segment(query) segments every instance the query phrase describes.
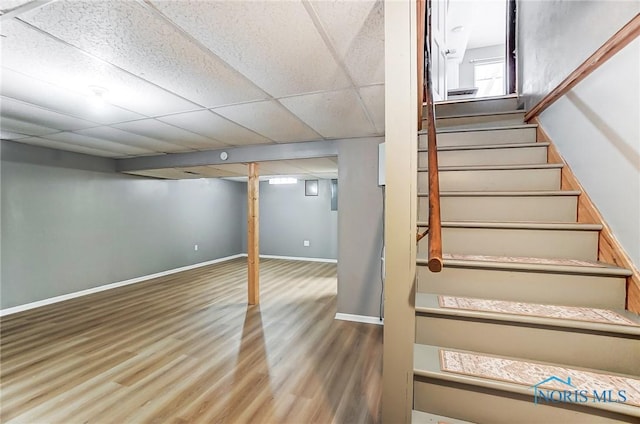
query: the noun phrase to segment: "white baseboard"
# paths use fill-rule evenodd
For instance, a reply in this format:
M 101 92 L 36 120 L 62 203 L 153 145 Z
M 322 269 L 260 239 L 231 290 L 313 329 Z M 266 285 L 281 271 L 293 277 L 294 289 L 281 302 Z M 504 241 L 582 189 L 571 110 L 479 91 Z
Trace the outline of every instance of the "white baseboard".
M 246 254 L 238 254 L 208 261 L 156 273 L 118 282 L 108 284 L 84 290 L 58 296 L 42 300 L 0 310 L 0 317 L 16 313 L 67 300 L 115 288 L 133 284 L 152 279 L 209 265 L 227 261 L 241 257 L 246 256 Z
M 260 258 L 271 259 L 278 259 L 298 261 L 316 262 L 331 263 L 337 263 L 337 259 L 321 258 L 298 257 L 287 256 L 271 255 L 260 255 Z
M 349 314 L 340 313 L 336 313 L 335 319 L 355 322 L 371 324 L 384 325 L 384 320 L 382 320 L 378 317 L 368 316 Z

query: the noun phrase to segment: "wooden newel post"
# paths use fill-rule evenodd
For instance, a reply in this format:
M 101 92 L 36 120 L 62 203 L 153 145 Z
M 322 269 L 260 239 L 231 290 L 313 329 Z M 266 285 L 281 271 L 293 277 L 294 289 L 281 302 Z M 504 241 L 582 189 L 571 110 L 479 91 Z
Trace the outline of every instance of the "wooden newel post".
M 248 305 L 259 305 L 259 175 L 257 163 L 250 163 L 248 167 L 248 202 L 247 215 L 248 257 Z

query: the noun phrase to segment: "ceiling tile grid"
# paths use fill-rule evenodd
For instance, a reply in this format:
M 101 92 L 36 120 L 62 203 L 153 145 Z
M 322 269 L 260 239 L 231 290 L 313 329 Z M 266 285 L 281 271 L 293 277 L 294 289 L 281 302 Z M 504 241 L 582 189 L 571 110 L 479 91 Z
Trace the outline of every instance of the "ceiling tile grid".
M 93 127 L 95 123 L 55 112 L 26 103 L 2 96 L 0 99 L 0 113 L 2 116 L 18 120 L 32 122 L 39 125 L 62 131 L 75 130 Z
M 195 150 L 187 147 L 136 134 L 108 126 L 101 126 L 82 130 L 75 131 L 75 133 L 105 140 L 117 142 L 150 150 L 160 153 L 175 153 Z
M 13 11 L 2 22 L 1 138 L 104 156 L 123 157 L 212 149 L 244 145 L 293 142 L 378 135 L 384 131 L 384 31 L 382 1 L 232 1 L 150 0 L 122 1 L 63 0 L 34 3 L 7 0 L 0 9 Z M 91 106 L 93 85 L 107 89 L 100 107 Z
M 289 111 L 276 101 L 264 101 L 230 106 L 214 109 L 214 111 L 232 121 L 237 122 L 243 126 L 263 135 L 268 138 L 277 142 L 285 142 L 308 141 L 321 139 L 322 137 L 293 115 Z
M 205 107 L 211 107 L 226 104 L 266 98 L 264 93 L 213 55 L 209 54 L 180 34 L 174 26 L 154 16 L 147 8 L 134 1 L 113 1 L 75 0 L 71 2 L 55 2 L 37 10 L 23 15 L 22 19 L 36 27 L 127 71 Z
M 373 85 L 359 88 L 359 94 L 370 113 L 375 126 L 378 133 L 384 133 L 385 127 L 385 85 Z
M 2 66 L 39 80 L 50 83 L 74 92 L 83 92 L 90 95 L 89 86 L 100 86 L 108 89 L 106 100 L 110 104 L 147 116 L 161 115 L 195 109 L 197 105 L 172 94 L 167 91 L 108 64 L 50 36 L 14 19 L 2 24 L 2 32 L 6 37 L 1 38 Z
M 194 149 L 202 150 L 217 149 L 226 145 L 218 141 L 174 126 L 155 119 L 143 119 L 145 120 L 132 121 L 124 123 L 113 125 L 113 127 L 139 135 L 165 141 Z
M 90 155 L 103 157 L 116 158 L 120 157 L 123 155 L 112 151 L 107 151 L 92 147 L 57 141 L 41 137 L 29 137 L 18 141 L 37 146 L 68 151 Z
M 152 1 L 156 8 L 187 32 L 199 40 L 214 53 L 275 97 L 304 92 L 309 92 L 348 87 L 349 82 L 314 27 L 312 21 L 300 1 L 233 1 L 211 2 L 181 0 L 177 1 Z
M 80 87 L 86 92 L 71 91 L 47 82 L 36 79 L 7 68 L 3 68 L 0 77 L 2 85 L 2 96 L 32 104 L 50 110 L 55 110 L 59 112 L 101 124 L 108 124 L 144 118 L 144 115 L 110 104 L 106 102 L 98 107 L 94 107 L 89 103 L 87 87 Z
M 312 1 L 311 5 L 319 17 L 332 42 L 358 86 L 380 83 L 384 83 L 384 16 L 383 1 Z
M 159 120 L 181 128 L 189 130 L 204 136 L 219 140 L 225 144 L 237 146 L 242 145 L 272 143 L 271 140 L 257 133 L 239 125 L 208 110 L 197 111 L 171 115 L 158 118 Z
M 308 124 L 317 132 L 325 138 L 347 138 L 375 134 L 376 132 L 360 104 L 357 93 L 352 89 L 339 91 L 327 92 L 291 97 L 280 100 L 282 104 Z

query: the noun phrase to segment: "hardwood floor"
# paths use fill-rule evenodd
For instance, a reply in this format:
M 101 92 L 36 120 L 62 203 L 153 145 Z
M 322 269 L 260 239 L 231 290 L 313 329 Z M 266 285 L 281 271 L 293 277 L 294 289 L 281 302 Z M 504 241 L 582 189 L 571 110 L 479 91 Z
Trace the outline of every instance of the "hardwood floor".
M 4 423 L 136 423 L 140 422 L 169 423 L 249 423 L 355 423 L 380 421 L 382 349 L 382 330 L 380 326 L 334 320 L 336 304 L 336 264 L 266 260 L 261 260 L 261 305 L 247 307 L 246 259 L 238 259 L 95 294 L 4 317 L 0 321 L 0 420 Z

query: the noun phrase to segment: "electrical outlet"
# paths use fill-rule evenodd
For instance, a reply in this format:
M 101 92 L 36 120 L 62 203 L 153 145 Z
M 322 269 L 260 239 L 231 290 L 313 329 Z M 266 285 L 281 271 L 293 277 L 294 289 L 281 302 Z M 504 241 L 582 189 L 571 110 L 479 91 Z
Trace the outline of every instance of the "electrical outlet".
M 198 246 L 196 243 L 194 246 L 194 251 L 198 251 Z
M 303 242 L 303 246 L 305 247 L 309 247 L 310 245 L 310 241 L 308 240 L 304 240 Z

